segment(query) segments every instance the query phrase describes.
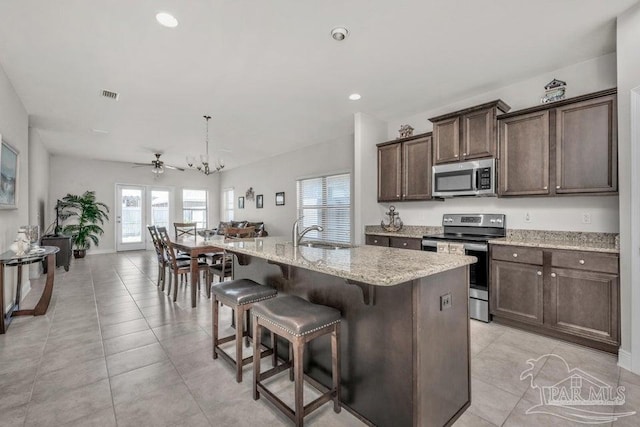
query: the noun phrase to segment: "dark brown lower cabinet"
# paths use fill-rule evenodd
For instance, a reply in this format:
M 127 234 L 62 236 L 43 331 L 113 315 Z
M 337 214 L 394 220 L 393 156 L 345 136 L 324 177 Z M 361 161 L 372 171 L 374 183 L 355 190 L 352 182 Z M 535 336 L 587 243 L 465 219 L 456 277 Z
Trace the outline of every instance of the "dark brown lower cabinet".
M 618 255 L 614 254 L 550 249 L 544 250 L 512 246 L 494 245 L 492 249 L 490 287 L 490 311 L 495 321 L 610 352 L 616 353 L 620 344 L 619 281 Z M 535 254 L 536 250 L 542 252 L 542 262 L 533 264 L 531 260 L 541 258 L 523 255 Z
M 610 274 L 567 269 L 553 268 L 550 273 L 549 288 L 550 306 L 548 311 L 549 325 L 555 329 L 575 335 L 610 343 L 615 346 L 619 341 L 618 314 L 618 276 Z
M 405 249 L 421 250 L 422 248 L 421 241 L 423 240 L 420 238 L 404 237 L 386 236 L 370 235 L 366 235 L 366 244 L 387 247 L 392 247 L 396 248 Z
M 543 287 L 542 266 L 511 262 L 499 261 L 492 261 L 492 271 L 493 285 L 491 294 L 492 302 L 492 313 L 528 323 L 543 324 Z

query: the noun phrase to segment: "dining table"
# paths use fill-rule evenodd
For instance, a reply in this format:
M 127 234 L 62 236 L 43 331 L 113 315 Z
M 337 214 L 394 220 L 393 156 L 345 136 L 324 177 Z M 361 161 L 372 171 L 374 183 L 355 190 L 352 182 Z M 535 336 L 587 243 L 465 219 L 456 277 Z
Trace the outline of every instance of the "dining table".
M 20 255 L 10 249 L 0 255 L 0 334 L 5 334 L 14 316 L 35 316 L 44 315 L 47 311 L 52 296 L 55 271 L 55 254 L 61 249 L 53 246 L 42 246 Z M 35 307 L 31 309 L 21 309 L 20 305 L 22 297 L 22 266 L 40 262 L 46 259 L 47 267 L 46 280 L 43 292 Z M 15 299 L 11 307 L 6 314 L 4 312 L 5 305 L 4 296 L 4 279 L 6 267 L 17 267 L 17 275 Z
M 199 271 L 198 260 L 201 255 L 209 253 L 222 252 L 225 250 L 224 243 L 224 236 L 213 236 L 206 239 L 202 237 L 197 236 L 195 237 L 183 237 L 176 239 L 172 239 L 171 243 L 174 248 L 188 254 L 190 259 L 191 293 L 191 305 L 194 309 L 197 304 L 197 287 Z

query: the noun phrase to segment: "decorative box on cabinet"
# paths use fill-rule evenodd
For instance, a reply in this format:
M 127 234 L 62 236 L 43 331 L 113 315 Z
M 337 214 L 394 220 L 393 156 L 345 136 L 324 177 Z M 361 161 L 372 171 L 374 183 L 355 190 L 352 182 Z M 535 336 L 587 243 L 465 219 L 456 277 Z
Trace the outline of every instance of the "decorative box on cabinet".
M 71 237 L 59 235 L 60 236 L 42 236 L 40 244 L 43 246 L 54 246 L 60 248 L 60 250 L 56 255 L 56 267 L 64 266 L 65 271 L 69 271 L 70 262 L 72 253 Z M 47 273 L 47 265 L 43 260 L 43 272 Z

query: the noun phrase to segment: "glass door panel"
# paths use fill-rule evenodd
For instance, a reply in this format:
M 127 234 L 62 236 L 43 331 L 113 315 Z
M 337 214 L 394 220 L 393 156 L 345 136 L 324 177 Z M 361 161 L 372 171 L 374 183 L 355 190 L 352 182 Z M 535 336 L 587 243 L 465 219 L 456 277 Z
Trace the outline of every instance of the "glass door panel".
M 145 249 L 146 243 L 146 224 L 144 220 L 146 200 L 145 186 L 122 185 L 118 184 L 116 187 L 117 199 L 116 230 L 117 228 L 116 250 L 120 251 Z

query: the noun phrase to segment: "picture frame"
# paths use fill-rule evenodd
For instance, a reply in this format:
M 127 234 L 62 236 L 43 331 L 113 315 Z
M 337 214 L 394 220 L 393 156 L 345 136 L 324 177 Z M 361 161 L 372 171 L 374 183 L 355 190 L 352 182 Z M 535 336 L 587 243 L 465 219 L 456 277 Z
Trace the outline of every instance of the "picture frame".
M 263 208 L 263 195 L 261 194 L 256 196 L 256 208 Z
M 285 204 L 285 192 L 277 192 L 275 195 L 275 202 L 276 206 L 284 206 Z
M 7 142 L 2 140 L 1 135 L 0 136 L 1 145 L 0 150 L 0 209 L 17 209 L 18 195 L 18 181 L 19 151 Z
M 238 197 L 238 209 L 244 209 L 244 205 L 245 199 L 244 197 Z

